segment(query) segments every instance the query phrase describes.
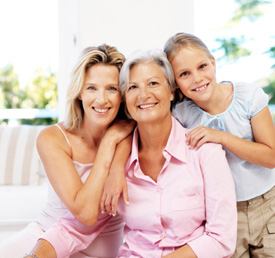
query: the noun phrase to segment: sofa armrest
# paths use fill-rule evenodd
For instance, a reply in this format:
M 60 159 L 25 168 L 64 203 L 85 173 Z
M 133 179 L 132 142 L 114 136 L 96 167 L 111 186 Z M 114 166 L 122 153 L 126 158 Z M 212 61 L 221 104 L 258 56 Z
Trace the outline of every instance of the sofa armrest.
M 42 183 L 45 179 L 45 175 L 42 163 L 40 160 L 36 147 L 36 139 L 39 133 L 45 126 L 20 125 L 15 127 L 9 126 L 0 126 L 0 185 L 38 185 Z

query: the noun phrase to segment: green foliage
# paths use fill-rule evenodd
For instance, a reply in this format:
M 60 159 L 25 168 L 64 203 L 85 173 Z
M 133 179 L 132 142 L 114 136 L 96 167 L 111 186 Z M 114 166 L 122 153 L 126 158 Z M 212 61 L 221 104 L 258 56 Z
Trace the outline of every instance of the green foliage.
M 269 53 L 271 58 L 275 59 L 275 46 L 272 47 L 267 51 L 264 53 Z M 275 62 L 272 66 L 272 68 L 275 68 Z
M 19 85 L 18 75 L 14 71 L 13 65 L 8 65 L 1 69 L 0 70 L 0 108 L 20 108 L 55 109 L 57 108 L 57 87 L 56 74 L 50 71 L 44 71 L 41 69 L 37 69 L 33 76 L 30 80 L 26 87 L 22 89 Z M 57 122 L 57 118 L 40 118 L 38 119 L 21 119 L 17 122 L 24 124 L 43 124 L 45 125 L 52 124 Z M 8 123 L 5 119 L 2 123 Z
M 275 104 L 275 75 L 273 75 L 268 78 L 267 79 L 266 85 L 268 86 L 263 87 L 263 91 L 264 90 L 266 94 L 268 94 L 271 98 L 269 102 L 269 104 Z
M 252 53 L 249 50 L 243 47 L 242 48 L 242 43 L 246 42 L 245 41 L 244 37 L 238 38 L 233 37 L 228 39 L 224 38 L 217 38 L 216 41 L 220 43 L 220 47 L 216 49 L 212 50 L 215 51 L 220 50 L 224 51 L 224 54 L 222 58 L 226 57 L 228 61 L 234 61 L 240 58 L 246 56 L 248 56 Z
M 18 76 L 15 72 L 14 69 L 13 65 L 9 64 L 2 69 L 0 71 L 0 108 L 20 108 L 21 102 L 22 99 L 26 98 L 26 93 L 20 89 L 19 85 Z
M 271 1 L 263 0 L 234 0 L 238 4 L 238 8 L 234 12 L 233 16 L 226 26 L 227 27 L 233 27 L 239 25 L 243 20 L 247 19 L 251 24 L 252 27 L 254 22 L 265 14 L 263 8 L 264 7 L 271 3 Z M 239 58 L 251 55 L 252 51 L 248 49 L 243 45 L 248 41 L 243 34 L 242 36 L 238 37 L 224 38 L 217 38 L 216 41 L 220 43 L 220 47 L 214 50 L 214 51 L 218 50 L 222 50 L 224 53 L 220 60 L 223 59 L 229 61 L 238 60 Z M 271 49 L 267 51 L 265 51 L 270 53 Z
M 236 3 L 238 3 L 239 7 L 237 10 L 235 10 L 234 14 L 231 20 L 231 22 L 236 23 L 240 22 L 241 20 L 245 18 L 252 22 L 256 21 L 258 18 L 264 15 L 264 10 L 263 12 L 262 7 L 266 5 L 271 3 L 270 1 L 260 0 L 235 0 Z

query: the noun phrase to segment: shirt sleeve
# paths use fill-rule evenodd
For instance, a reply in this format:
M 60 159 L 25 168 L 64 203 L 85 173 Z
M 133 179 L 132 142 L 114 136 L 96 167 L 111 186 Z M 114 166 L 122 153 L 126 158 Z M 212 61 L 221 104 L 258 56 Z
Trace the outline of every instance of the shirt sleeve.
M 107 215 L 97 221 L 97 222 L 94 226 L 90 227 L 87 226 L 78 221 L 71 213 L 68 213 L 66 217 L 59 218 L 58 222 L 52 225 L 40 238 L 48 241 L 54 248 L 58 257 L 68 257 L 73 254 L 81 250 L 86 249 L 99 234 L 106 226 L 109 222 L 112 217 Z
M 268 95 L 264 92 L 262 88 L 258 87 L 256 87 L 253 94 L 252 98 L 249 104 L 250 106 L 249 110 L 249 114 L 250 118 L 254 116 L 259 112 L 265 107 L 268 105 Z
M 224 149 L 223 151 L 221 145 L 209 143 L 204 145 L 198 150 L 199 160 L 201 167 L 204 180 L 206 216 L 205 231 L 203 235 L 188 243 L 197 256 L 199 258 L 210 258 L 231 257 L 235 250 L 237 230 L 237 221 L 236 200 L 234 183 L 230 169 L 226 159 Z

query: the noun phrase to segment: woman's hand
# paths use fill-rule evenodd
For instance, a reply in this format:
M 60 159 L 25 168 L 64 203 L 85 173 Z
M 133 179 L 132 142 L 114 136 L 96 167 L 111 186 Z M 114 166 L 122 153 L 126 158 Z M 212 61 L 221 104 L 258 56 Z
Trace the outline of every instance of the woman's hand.
M 122 192 L 124 201 L 128 206 L 129 202 L 127 184 L 125 173 L 125 166 L 129 156 L 131 152 L 132 144 L 132 135 L 130 135 L 125 139 L 117 146 L 114 158 L 113 159 L 108 178 L 106 179 L 100 204 L 100 208 L 101 212 L 107 212 L 111 215 L 116 216 L 116 209 L 119 198 Z
M 105 184 L 101 200 L 100 209 L 101 207 L 101 212 L 107 212 L 111 215 L 115 216 L 116 214 L 117 203 L 121 193 L 123 194 L 123 198 L 125 203 L 129 205 L 128 191 L 127 186 L 127 182 L 125 176 L 124 170 L 122 171 L 117 171 L 109 174 L 109 175 L 105 183 Z
M 115 139 L 115 141 L 117 144 L 127 137 L 133 130 L 136 124 L 137 123 L 133 120 L 127 119 L 129 120 L 117 120 L 110 126 L 105 135 L 107 136 L 105 137 L 110 137 L 113 139 Z
M 217 143 L 221 143 L 222 131 L 217 130 L 210 128 L 202 126 L 199 126 L 189 132 L 188 135 L 186 142 L 192 149 L 195 148 L 197 149 L 201 147 L 204 143 L 208 142 Z

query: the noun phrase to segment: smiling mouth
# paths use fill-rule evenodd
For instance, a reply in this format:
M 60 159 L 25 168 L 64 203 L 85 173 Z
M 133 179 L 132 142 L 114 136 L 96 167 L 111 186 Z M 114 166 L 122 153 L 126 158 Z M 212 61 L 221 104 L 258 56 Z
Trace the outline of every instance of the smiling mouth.
M 99 113 L 105 113 L 111 108 L 99 108 L 93 107 L 94 110 Z
M 153 104 L 139 105 L 138 107 L 141 109 L 147 109 L 155 106 L 157 104 L 155 103 Z
M 199 92 L 203 91 L 208 87 L 209 83 L 207 84 L 206 84 L 197 88 L 191 90 L 194 91 Z

